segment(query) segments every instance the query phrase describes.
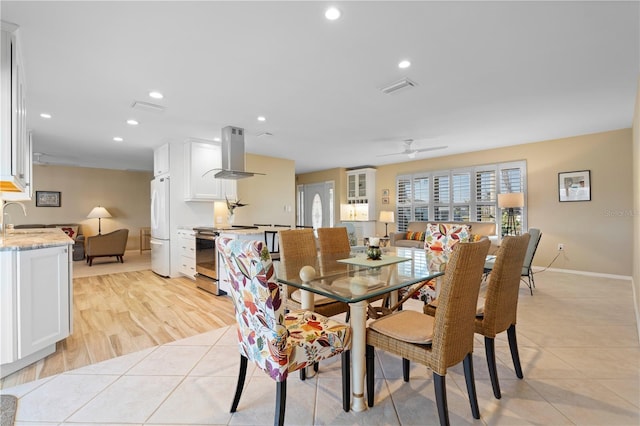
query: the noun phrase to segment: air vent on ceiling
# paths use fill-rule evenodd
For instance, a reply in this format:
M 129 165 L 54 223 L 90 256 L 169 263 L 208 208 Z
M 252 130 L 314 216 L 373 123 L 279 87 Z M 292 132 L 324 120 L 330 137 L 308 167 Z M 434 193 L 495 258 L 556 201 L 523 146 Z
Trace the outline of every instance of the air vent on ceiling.
M 142 101 L 134 101 L 131 106 L 132 108 L 144 111 L 151 112 L 160 113 L 164 112 L 166 108 L 164 106 L 151 103 Z
M 404 89 L 414 87 L 418 84 L 408 78 L 404 78 L 387 86 L 380 89 L 383 93 L 387 94 L 391 94 Z

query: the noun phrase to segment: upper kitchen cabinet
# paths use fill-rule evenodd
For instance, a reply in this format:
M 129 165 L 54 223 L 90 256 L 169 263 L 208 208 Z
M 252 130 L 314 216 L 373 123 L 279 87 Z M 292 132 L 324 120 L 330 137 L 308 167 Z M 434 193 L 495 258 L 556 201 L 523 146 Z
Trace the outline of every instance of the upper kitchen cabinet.
M 375 177 L 376 170 L 373 168 L 364 168 L 360 169 L 350 170 L 346 172 L 347 178 L 347 204 L 367 204 L 367 213 L 366 218 L 362 218 L 358 220 L 375 220 L 375 214 L 376 210 L 375 203 Z
M 154 176 L 157 176 L 169 173 L 169 144 L 166 144 L 159 147 L 154 150 Z
M 185 142 L 184 148 L 185 150 L 185 201 L 211 201 L 224 200 L 227 198 L 235 200 L 237 195 L 236 182 L 233 180 L 217 179 L 214 176 L 216 171 L 211 169 L 220 169 L 222 165 L 222 151 L 221 144 L 218 142 L 195 139 L 190 139 Z
M 26 87 L 19 42 L 19 31 L 16 25 L 2 21 L 0 35 L 0 169 L 0 191 L 2 191 L 2 198 L 25 199 L 30 199 L 31 188 L 30 171 L 32 161 L 26 123 Z M 5 193 L 16 193 L 11 197 L 5 197 Z

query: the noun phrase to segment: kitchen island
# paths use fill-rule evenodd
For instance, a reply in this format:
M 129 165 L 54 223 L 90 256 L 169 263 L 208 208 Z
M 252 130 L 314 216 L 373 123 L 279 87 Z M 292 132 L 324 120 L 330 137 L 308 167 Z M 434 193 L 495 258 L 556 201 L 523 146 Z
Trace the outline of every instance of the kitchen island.
M 0 377 L 4 377 L 54 352 L 57 342 L 69 336 L 72 331 L 73 292 L 72 287 L 72 240 L 62 230 L 53 228 L 9 230 L 0 243 Z

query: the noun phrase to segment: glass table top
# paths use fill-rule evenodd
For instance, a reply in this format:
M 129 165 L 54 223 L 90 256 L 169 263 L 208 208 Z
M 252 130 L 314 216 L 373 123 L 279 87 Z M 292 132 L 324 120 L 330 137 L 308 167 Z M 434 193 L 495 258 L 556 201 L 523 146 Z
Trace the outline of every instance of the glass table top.
M 339 257 L 329 258 L 320 256 L 312 261 L 289 262 L 283 261 L 276 265 L 276 275 L 279 282 L 297 288 L 302 289 L 340 301 L 348 303 L 354 303 L 387 293 L 412 284 L 442 276 L 442 271 L 428 271 L 425 251 L 421 249 L 401 248 L 383 253 L 382 258 L 376 261 L 368 260 L 364 254 L 348 257 Z M 312 266 L 315 271 L 315 278 L 304 283 L 300 276 L 300 269 L 305 266 Z

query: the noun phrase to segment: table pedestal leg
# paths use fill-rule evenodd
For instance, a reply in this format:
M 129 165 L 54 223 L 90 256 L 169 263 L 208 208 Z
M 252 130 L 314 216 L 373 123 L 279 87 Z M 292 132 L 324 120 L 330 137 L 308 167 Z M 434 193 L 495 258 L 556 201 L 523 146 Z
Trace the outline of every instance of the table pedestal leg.
M 356 412 L 360 412 L 367 409 L 364 397 L 365 377 L 365 361 L 366 339 L 366 316 L 367 300 L 350 304 L 350 311 L 352 331 L 352 348 L 351 352 L 352 356 L 352 373 L 353 395 L 352 410 Z
M 314 309 L 314 293 L 305 290 L 301 290 L 301 309 L 313 311 Z M 314 377 L 316 373 L 313 367 L 305 367 L 305 374 L 308 379 L 309 378 Z

